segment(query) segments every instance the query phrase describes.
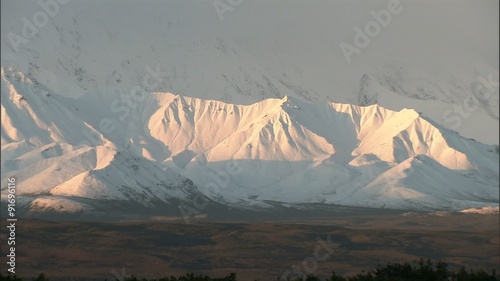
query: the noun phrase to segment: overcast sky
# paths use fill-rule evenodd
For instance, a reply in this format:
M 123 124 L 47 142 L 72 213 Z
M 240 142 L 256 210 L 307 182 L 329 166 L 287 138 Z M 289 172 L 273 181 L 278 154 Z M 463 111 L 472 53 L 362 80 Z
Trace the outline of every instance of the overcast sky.
M 354 27 L 364 28 L 366 24 L 373 19 L 370 12 L 386 9 L 390 0 L 363 1 L 357 0 L 323 0 L 309 1 L 287 0 L 244 0 L 231 11 L 225 13 L 223 22 L 219 19 L 212 0 L 204 1 L 161 1 L 166 3 L 164 11 L 155 11 L 155 6 L 147 4 L 154 1 L 126 1 L 120 8 L 112 1 L 83 1 L 73 0 L 64 6 L 62 12 L 77 12 L 90 6 L 98 6 L 101 15 L 112 18 L 127 10 L 151 15 L 151 22 L 159 13 L 164 20 L 171 18 L 183 18 L 184 23 L 192 26 L 193 30 L 220 29 L 236 38 L 253 42 L 258 47 L 263 49 L 291 44 L 298 46 L 307 45 L 304 38 L 331 46 L 334 53 L 341 54 L 338 45 L 342 42 L 353 44 Z M 400 0 L 401 13 L 393 16 L 389 25 L 381 30 L 380 34 L 373 39 L 366 51 L 366 56 L 377 56 L 382 53 L 416 57 L 427 60 L 452 58 L 450 53 L 461 52 L 480 57 L 498 69 L 499 53 L 499 0 L 435 1 Z M 30 17 L 34 12 L 40 9 L 36 1 L 25 1 L 10 0 L 2 2 L 2 23 L 9 21 L 19 21 L 22 16 Z M 2 27 L 2 41 L 9 31 Z M 154 33 L 149 34 L 143 32 L 142 36 L 155 37 Z M 216 0 L 226 4 L 228 0 Z
M 453 53 L 464 53 L 480 57 L 498 69 L 499 51 L 499 13 L 499 0 L 463 1 L 419 1 L 401 0 L 401 13 L 393 15 L 389 25 L 381 30 L 366 49 L 366 56 L 376 56 L 381 53 L 416 57 L 430 61 L 451 58 Z M 330 45 L 335 52 L 341 52 L 338 46 L 342 41 L 353 45 L 354 27 L 364 28 L 373 18 L 370 12 L 385 9 L 390 1 L 300 1 L 294 0 L 280 1 L 258 1 L 245 1 L 231 13 L 225 13 L 225 20 L 219 24 L 222 28 L 231 29 L 236 37 L 247 38 L 258 38 L 268 42 L 292 42 L 296 44 L 305 37 L 311 40 L 318 40 Z M 260 38 L 266 34 L 275 38 Z

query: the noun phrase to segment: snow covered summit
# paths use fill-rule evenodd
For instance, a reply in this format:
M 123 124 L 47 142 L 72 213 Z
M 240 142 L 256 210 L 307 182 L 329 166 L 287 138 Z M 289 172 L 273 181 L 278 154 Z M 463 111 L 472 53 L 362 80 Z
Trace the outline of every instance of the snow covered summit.
M 179 204 L 193 204 L 193 197 L 203 198 L 216 204 L 240 208 L 266 207 L 271 202 L 287 205 L 306 203 L 334 204 L 338 205 L 419 210 L 434 209 L 454 210 L 498 206 L 499 161 L 498 148 L 467 139 L 411 109 L 392 111 L 377 105 L 362 106 L 329 102 L 313 103 L 289 96 L 279 99 L 267 99 L 248 105 L 233 104 L 166 93 L 143 91 L 141 95 L 127 97 L 141 102 L 123 102 L 123 93 L 100 89 L 75 97 L 59 94 L 43 83 L 33 81 L 23 73 L 9 68 L 2 68 L 1 95 L 2 194 L 6 192 L 7 178 L 17 178 L 17 191 L 26 209 L 40 212 L 47 211 L 73 212 L 97 209 L 107 202 L 139 205 L 146 208 L 163 205 L 176 209 Z

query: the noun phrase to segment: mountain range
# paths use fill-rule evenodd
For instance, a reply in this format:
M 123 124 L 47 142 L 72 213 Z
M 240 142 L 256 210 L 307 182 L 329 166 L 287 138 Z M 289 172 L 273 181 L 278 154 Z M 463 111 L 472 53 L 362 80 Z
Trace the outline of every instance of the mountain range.
M 34 1 L 31 5 L 5 1 L 1 5 L 10 12 L 2 14 L 1 99 L 2 205 L 6 194 L 8 178 L 15 176 L 20 207 L 30 213 L 105 213 L 112 209 L 133 213 L 138 209 L 164 208 L 164 213 L 178 215 L 187 210 L 198 215 L 211 208 L 247 210 L 269 210 L 277 206 L 298 208 L 304 204 L 412 210 L 456 210 L 497 207 L 499 202 L 498 105 L 498 67 L 489 61 L 458 49 L 434 48 L 443 42 L 420 40 L 419 48 L 406 44 L 422 35 L 399 31 L 392 24 L 351 62 L 347 62 L 338 47 L 339 42 L 352 40 L 351 29 L 337 26 L 339 19 L 354 26 L 364 24 L 370 9 L 348 17 L 343 3 L 317 2 L 316 6 L 298 2 L 286 6 L 282 0 L 271 3 L 246 2 L 220 17 L 211 2 L 151 1 L 146 5 L 133 0 L 119 5 L 115 1 L 59 3 L 57 11 L 33 36 L 14 45 L 12 35 L 24 36 L 30 16 L 46 10 Z M 392 19 L 402 25 L 412 21 L 412 14 L 406 11 L 406 16 Z M 407 2 L 404 11 L 417 4 Z M 379 10 L 375 2 L 369 7 Z M 254 14 L 261 15 L 257 23 Z
M 87 94 L 75 98 L 61 97 L 39 82 L 35 83 L 20 72 L 2 68 L 2 186 L 7 187 L 7 178 L 16 177 L 16 188 L 24 206 L 32 211 L 56 210 L 64 212 L 78 212 L 95 208 L 94 202 L 112 201 L 134 203 L 147 207 L 154 203 L 170 205 L 182 202 L 192 205 L 193 197 L 235 208 L 271 207 L 268 201 L 286 205 L 313 203 L 363 207 L 420 210 L 458 210 L 476 207 L 490 207 L 498 204 L 499 156 L 497 147 L 461 137 L 456 132 L 441 126 L 413 109 L 394 111 L 375 105 L 364 106 L 336 103 L 314 103 L 287 96 L 281 99 L 266 99 L 250 105 L 238 105 L 159 92 L 146 92 L 132 97 L 141 101 L 114 113 L 114 104 L 123 97 L 123 93 Z

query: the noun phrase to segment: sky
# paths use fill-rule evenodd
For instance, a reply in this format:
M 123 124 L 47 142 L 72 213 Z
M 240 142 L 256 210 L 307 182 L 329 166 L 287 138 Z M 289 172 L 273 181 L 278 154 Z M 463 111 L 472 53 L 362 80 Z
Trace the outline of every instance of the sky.
M 498 1 L 420 1 L 400 0 L 401 13 L 393 14 L 389 25 L 383 28 L 365 49 L 361 58 L 369 60 L 382 54 L 431 62 L 442 61 L 450 64 L 455 55 L 464 54 L 482 59 L 498 70 L 499 51 L 498 38 L 499 30 Z M 245 1 L 232 12 L 226 13 L 224 21 L 220 23 L 221 28 L 232 30 L 233 36 L 243 40 L 257 40 L 253 43 L 263 49 L 299 46 L 304 52 L 311 41 L 318 41 L 331 47 L 333 56 L 343 57 L 339 47 L 340 42 L 353 43 L 355 26 L 363 30 L 367 23 L 373 20 L 371 11 L 387 10 L 389 1 L 287 1 L 285 6 L 282 1 Z M 264 29 L 267 34 L 262 34 Z
M 200 33 L 221 32 L 241 41 L 252 41 L 256 48 L 263 50 L 299 47 L 305 52 L 309 41 L 317 41 L 332 48 L 332 55 L 342 57 L 339 46 L 341 42 L 353 43 L 354 27 L 362 28 L 373 19 L 371 11 L 387 10 L 389 0 L 362 1 L 337 0 L 333 1 L 327 0 L 300 1 L 296 0 L 241 0 L 240 5 L 230 6 L 231 10 L 223 13 L 223 20 L 218 16 L 214 3 L 223 3 L 227 8 L 228 0 L 200 1 L 164 1 L 164 10 L 156 11 L 150 1 L 125 0 L 120 8 L 112 1 L 72 1 L 60 7 L 64 13 L 71 10 L 77 15 L 80 10 L 91 10 L 93 5 L 101 18 L 115 18 L 128 17 L 129 22 L 136 25 L 142 39 L 146 40 L 157 35 L 154 31 L 149 33 L 143 30 L 152 24 L 161 25 L 170 19 L 174 19 L 193 36 Z M 362 54 L 368 58 L 382 54 L 416 58 L 427 61 L 454 59 L 449 53 L 466 53 L 467 55 L 479 57 L 498 70 L 499 52 L 498 36 L 499 32 L 499 1 L 491 0 L 424 1 L 410 0 L 401 0 L 399 5 L 402 11 L 393 15 L 388 27 L 383 27 L 379 35 L 374 38 Z M 36 1 L 23 1 L 7 0 L 2 2 L 2 23 L 9 22 L 6 26 L 2 25 L 2 42 L 6 42 L 6 37 L 12 26 L 20 28 L 22 16 L 29 18 L 40 8 Z M 134 18 L 134 13 L 149 15 L 148 23 L 141 17 Z M 79 18 L 82 21 L 94 19 Z

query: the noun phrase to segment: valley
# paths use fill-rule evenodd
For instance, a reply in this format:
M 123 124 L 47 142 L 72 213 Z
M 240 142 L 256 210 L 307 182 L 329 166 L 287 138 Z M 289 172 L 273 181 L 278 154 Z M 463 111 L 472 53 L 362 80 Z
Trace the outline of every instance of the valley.
M 352 210 L 333 214 L 323 215 L 319 214 L 285 219 L 267 219 L 264 214 L 259 221 L 194 220 L 188 225 L 182 219 L 170 220 L 161 217 L 117 222 L 93 222 L 22 220 L 18 221 L 17 267 L 19 276 L 31 277 L 43 273 L 52 280 L 109 280 L 121 274 L 152 278 L 195 272 L 216 276 L 222 276 L 235 271 L 241 280 L 270 280 L 294 270 L 296 274 L 311 272 L 319 276 L 329 276 L 333 270 L 342 274 L 352 274 L 375 268 L 379 264 L 413 261 L 421 258 L 446 261 L 453 270 L 463 265 L 469 268 L 499 271 L 499 214 L 490 215 L 435 213 L 406 213 L 387 211 L 356 212 Z M 4 246 L 2 248 L 1 264 L 5 264 Z

